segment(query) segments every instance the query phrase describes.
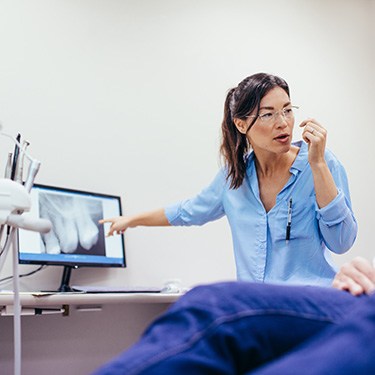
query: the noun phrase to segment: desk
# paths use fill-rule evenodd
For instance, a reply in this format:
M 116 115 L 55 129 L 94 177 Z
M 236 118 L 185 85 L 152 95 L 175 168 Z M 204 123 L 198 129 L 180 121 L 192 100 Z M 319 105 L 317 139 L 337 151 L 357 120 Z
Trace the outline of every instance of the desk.
M 150 293 L 102 294 L 55 294 L 41 297 L 28 293 L 20 293 L 22 307 L 46 308 L 70 306 L 68 317 L 60 314 L 33 316 L 22 316 L 21 320 L 22 330 L 22 375 L 45 375 L 53 373 L 54 375 L 73 374 L 88 374 L 103 363 L 109 360 L 134 343 L 150 322 L 165 311 L 171 303 L 178 299 L 182 295 L 176 294 Z M 0 316 L 0 352 L 1 374 L 12 374 L 13 364 L 13 316 Z M 0 308 L 8 307 L 13 305 L 13 295 L 9 293 L 0 293 Z
M 182 294 L 160 293 L 85 293 L 56 293 L 52 294 L 44 293 L 31 293 L 20 292 L 20 301 L 22 306 L 39 308 L 60 306 L 65 305 L 83 306 L 90 305 L 106 305 L 111 304 L 138 303 L 143 303 L 170 304 L 177 300 Z M 0 307 L 13 306 L 13 292 L 0 293 Z

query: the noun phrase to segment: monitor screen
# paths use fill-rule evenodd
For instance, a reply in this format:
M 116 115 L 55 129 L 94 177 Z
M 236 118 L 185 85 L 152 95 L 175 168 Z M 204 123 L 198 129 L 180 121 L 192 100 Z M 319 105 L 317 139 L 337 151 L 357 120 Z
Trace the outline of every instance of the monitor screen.
M 61 265 L 74 268 L 83 266 L 106 267 L 125 267 L 125 248 L 123 235 L 106 237 L 104 226 L 97 223 L 99 219 L 122 215 L 120 197 L 116 196 L 37 184 L 31 190 L 32 207 L 30 212 L 23 214 L 48 219 L 52 224 L 52 229 L 49 233 L 45 234 L 24 230 L 19 230 L 18 242 L 19 250 L 19 262 L 23 264 L 56 265 Z

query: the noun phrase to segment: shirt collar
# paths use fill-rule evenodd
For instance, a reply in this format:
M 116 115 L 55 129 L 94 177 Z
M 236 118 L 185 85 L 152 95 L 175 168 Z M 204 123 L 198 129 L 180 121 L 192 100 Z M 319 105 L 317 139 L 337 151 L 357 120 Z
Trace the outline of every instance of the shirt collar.
M 308 162 L 308 156 L 307 158 L 308 150 L 308 144 L 301 140 L 294 142 L 291 144 L 295 146 L 300 148 L 297 155 L 290 169 L 290 174 L 291 172 L 294 176 L 295 175 L 303 170 Z M 253 151 L 249 151 L 251 152 L 245 157 L 247 165 L 247 169 L 251 167 L 254 163 L 254 160 L 255 156 Z
M 299 147 L 299 151 L 290 169 L 290 172 L 295 175 L 299 172 L 300 172 L 304 169 L 308 162 L 308 144 L 301 140 L 298 141 L 292 143 L 292 145 Z

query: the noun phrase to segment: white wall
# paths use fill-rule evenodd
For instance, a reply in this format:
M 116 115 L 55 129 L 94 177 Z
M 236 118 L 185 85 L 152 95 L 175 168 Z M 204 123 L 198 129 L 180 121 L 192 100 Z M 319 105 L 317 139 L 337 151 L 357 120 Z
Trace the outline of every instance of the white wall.
M 374 128 L 373 104 L 374 70 L 374 1 L 365 0 L 295 1 L 115 1 L 4 1 L 0 2 L 0 36 L 1 50 L 0 73 L 0 117 L 7 131 L 14 134 L 19 131 L 31 141 L 31 153 L 43 162 L 37 182 L 122 195 L 125 213 L 131 214 L 164 205 L 193 195 L 210 182 L 218 167 L 219 129 L 225 92 L 249 74 L 260 71 L 275 73 L 285 78 L 291 86 L 293 101 L 301 106 L 300 118 L 313 115 L 329 129 L 328 145 L 344 163 L 349 176 L 353 203 L 360 227 L 357 243 L 351 253 L 371 256 L 372 224 L 369 216 L 375 207 L 371 198 L 373 183 L 372 172 Z M 227 223 L 224 219 L 201 228 L 163 229 L 139 228 L 128 232 L 126 240 L 128 261 L 127 270 L 80 270 L 74 272 L 74 281 L 105 282 L 109 278 L 128 283 L 160 283 L 166 279 L 179 277 L 187 285 L 235 277 L 231 241 Z M 26 282 L 32 285 L 58 282 L 60 269 L 52 268 Z M 3 160 L 13 147 L 5 138 L 1 142 Z
M 125 213 L 130 214 L 159 207 L 193 195 L 211 181 L 218 168 L 219 130 L 226 91 L 246 76 L 261 71 L 277 74 L 289 81 L 294 103 L 301 106 L 300 117 L 315 116 L 329 131 L 328 145 L 345 164 L 349 178 L 353 203 L 361 229 L 352 254 L 372 255 L 372 226 L 370 214 L 375 208 L 372 198 L 373 176 L 371 169 L 375 153 L 372 143 L 374 138 L 373 93 L 374 81 L 374 1 L 360 0 L 301 1 L 297 0 L 239 1 L 123 1 L 108 0 L 54 1 L 4 1 L 0 3 L 0 117 L 7 132 L 14 134 L 19 131 L 31 141 L 30 152 L 43 163 L 36 182 L 122 195 Z M 130 283 L 157 284 L 169 278 L 180 278 L 187 285 L 235 277 L 230 234 L 225 220 L 200 228 L 140 228 L 129 231 L 126 238 L 128 265 L 126 270 L 74 270 L 73 281 Z M 52 268 L 26 281 L 29 286 L 59 282 L 60 269 Z M 1 139 L 2 160 L 13 147 L 7 139 Z
M 211 181 L 218 168 L 219 130 L 226 91 L 245 77 L 256 72 L 263 71 L 280 75 L 289 82 L 294 103 L 301 106 L 300 118 L 314 115 L 329 131 L 328 145 L 345 165 L 349 177 L 353 203 L 360 227 L 357 243 L 349 254 L 337 259 L 338 264 L 356 253 L 370 258 L 373 254 L 373 223 L 371 214 L 375 209 L 373 195 L 375 150 L 373 146 L 375 122 L 373 106 L 375 77 L 374 72 L 375 0 L 221 0 L 158 0 L 0 0 L 0 118 L 7 132 L 15 134 L 19 131 L 31 141 L 30 152 L 43 163 L 36 182 L 122 195 L 125 213 L 130 214 L 159 207 L 193 195 Z M 235 278 L 231 239 L 225 219 L 199 228 L 140 228 L 129 231 L 126 238 L 128 268 L 124 270 L 84 269 L 73 271 L 73 283 L 114 283 L 159 284 L 170 278 L 180 278 L 185 285 Z M 52 267 L 21 282 L 24 289 L 58 287 L 61 271 L 58 267 Z M 140 330 L 149 318 L 141 308 L 138 314 L 132 314 L 132 324 Z M 6 155 L 14 146 L 3 137 L 0 141 L 2 169 Z M 26 366 L 32 374 L 39 359 L 33 352 L 34 363 Z M 66 345 L 80 350 L 73 337 Z M 72 319 L 69 323 L 79 331 L 80 323 Z M 11 273 L 9 261 L 1 277 Z M 21 273 L 34 267 L 22 266 Z M 44 320 L 46 327 L 55 325 Z M 69 353 L 64 353 L 69 364 Z

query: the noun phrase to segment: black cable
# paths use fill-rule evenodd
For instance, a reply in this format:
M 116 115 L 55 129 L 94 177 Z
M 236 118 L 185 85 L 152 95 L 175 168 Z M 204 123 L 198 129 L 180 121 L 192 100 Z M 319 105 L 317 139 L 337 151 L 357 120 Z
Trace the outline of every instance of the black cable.
M 7 243 L 9 239 L 9 233 L 7 233 L 5 243 L 4 241 L 4 245 L 1 249 L 0 251 L 0 255 L 1 257 L 4 252 L 7 245 Z M 3 225 L 3 229 L 5 226 L 8 230 L 8 226 L 7 225 Z
M 47 267 L 46 265 L 42 265 L 36 269 L 27 273 L 19 275 L 19 278 L 30 276 L 38 272 Z M 9 276 L 2 279 L 0 279 L 0 284 L 6 281 L 13 279 L 13 275 L 11 276 Z

